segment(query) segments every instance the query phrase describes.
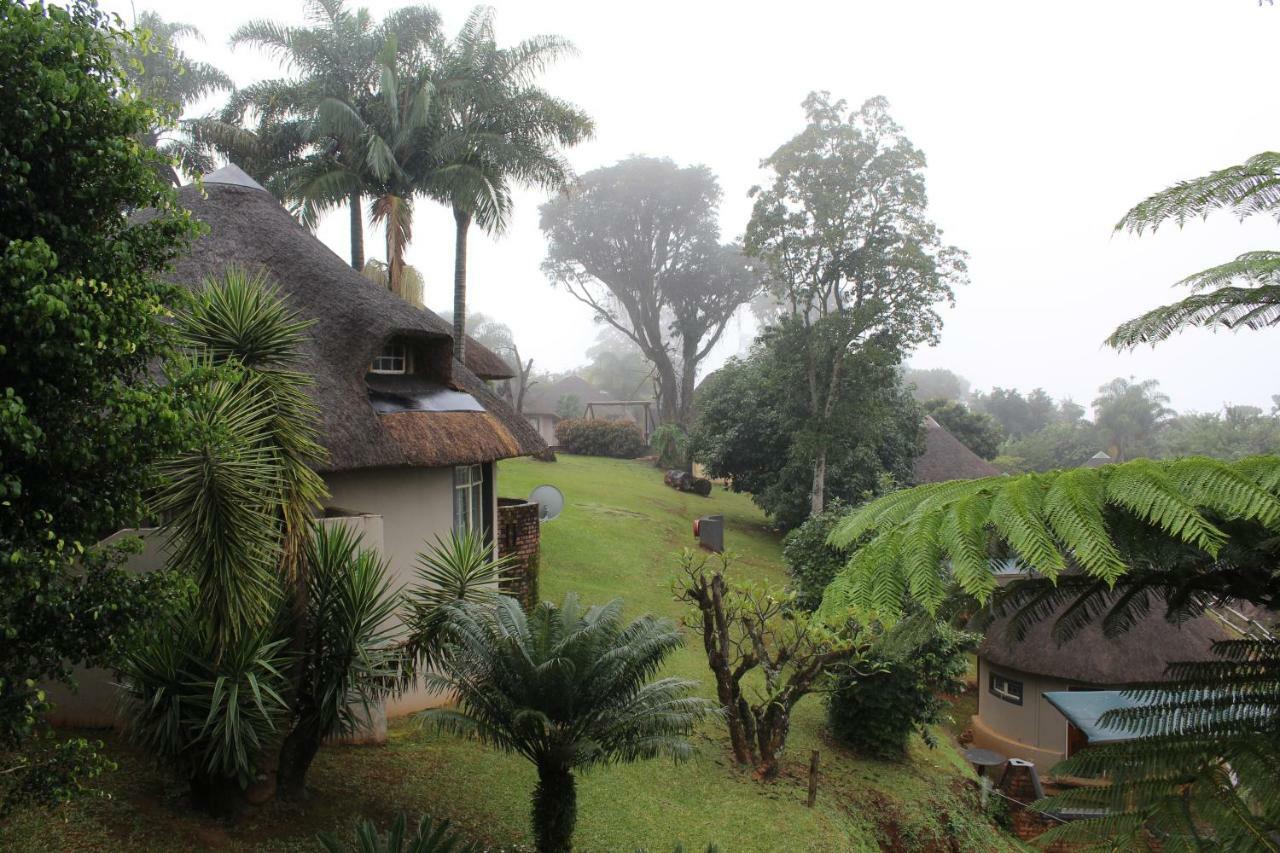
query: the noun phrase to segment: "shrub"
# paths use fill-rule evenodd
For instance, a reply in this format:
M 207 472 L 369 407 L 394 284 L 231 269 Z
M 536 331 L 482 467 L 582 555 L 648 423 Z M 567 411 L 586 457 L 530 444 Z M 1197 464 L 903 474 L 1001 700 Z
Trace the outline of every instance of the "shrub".
M 357 824 L 354 833 L 354 841 L 339 838 L 328 832 L 320 833 L 317 838 L 321 848 L 329 853 L 480 853 L 480 844 L 466 840 L 452 829 L 448 820 L 433 822 L 431 818 L 424 816 L 411 834 L 404 814 L 400 813 L 393 822 L 386 835 L 379 834 L 376 824 L 366 819 Z
M 575 454 L 627 459 L 633 459 L 645 454 L 648 447 L 638 426 L 634 422 L 576 418 L 563 420 L 556 427 L 557 442 L 564 450 Z
M 814 610 L 820 605 L 825 588 L 844 567 L 849 559 L 846 553 L 827 544 L 827 537 L 840 519 L 849 512 L 849 506 L 838 499 L 831 502 L 822 513 L 812 516 L 801 525 L 787 534 L 783 541 L 783 555 L 792 579 L 791 585 L 796 594 L 796 605 L 807 610 Z
M 840 676 L 828 700 L 828 722 L 835 738 L 866 756 L 893 760 L 905 757 L 911 733 L 917 730 L 929 746 L 936 744 L 927 726 L 944 721 L 946 701 L 940 694 L 959 692 L 963 687 L 962 677 L 967 668 L 967 655 L 977 647 L 980 636 L 956 629 L 945 623 L 931 623 L 918 618 L 901 623 L 868 656 L 868 662 L 880 667 L 867 676 L 849 672 Z
M 656 466 L 663 469 L 685 469 L 688 465 L 689 438 L 683 429 L 675 424 L 664 424 L 656 429 L 650 439 L 650 445 L 657 457 Z

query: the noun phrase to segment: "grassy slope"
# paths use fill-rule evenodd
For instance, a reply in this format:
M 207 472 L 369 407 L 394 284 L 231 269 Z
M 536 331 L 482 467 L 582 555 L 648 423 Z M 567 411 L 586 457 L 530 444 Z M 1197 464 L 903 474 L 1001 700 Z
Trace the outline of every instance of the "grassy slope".
M 786 850 L 938 849 L 989 850 L 1014 846 L 975 813 L 975 796 L 964 787 L 968 771 L 949 744 L 931 751 L 916 743 L 909 762 L 899 765 L 858 760 L 821 738 L 822 700 L 809 696 L 797 709 L 785 776 L 773 785 L 761 786 L 730 764 L 722 729 L 710 723 L 697 735 L 698 757 L 683 766 L 658 761 L 596 772 L 579 779 L 578 849 L 589 851 L 670 850 L 676 839 L 698 847 L 714 840 L 725 853 Z M 399 810 L 450 818 L 476 837 L 504 847 L 527 843 L 528 801 L 535 775 L 524 761 L 401 722 L 393 725 L 389 746 L 329 748 L 321 752 L 312 778 L 317 794 L 304 808 L 277 805 L 230 831 L 192 817 L 181 807 L 180 789 L 116 741 L 109 744 L 123 766 L 106 780 L 112 800 L 76 804 L 55 814 L 25 813 L 0 830 L 0 849 L 315 849 L 309 842 L 315 830 L 348 827 L 359 814 L 385 819 Z M 564 456 L 554 465 L 522 460 L 501 465 L 500 494 L 524 495 L 542 481 L 557 484 L 568 498 L 563 517 L 543 527 L 542 593 L 553 600 L 574 589 L 590 602 L 623 596 L 630 616 L 652 611 L 678 619 L 685 612 L 669 591 L 673 551 L 692 543 L 690 522 L 696 515 L 724 513 L 729 544 L 742 574 L 784 582 L 778 541 L 747 497 L 717 490 L 708 500 L 666 489 L 657 471 L 637 463 Z M 691 646 L 674 657 L 669 671 L 702 680 L 708 696 L 713 695 L 699 650 Z M 822 779 L 816 808 L 804 807 L 804 767 L 811 749 L 822 750 Z

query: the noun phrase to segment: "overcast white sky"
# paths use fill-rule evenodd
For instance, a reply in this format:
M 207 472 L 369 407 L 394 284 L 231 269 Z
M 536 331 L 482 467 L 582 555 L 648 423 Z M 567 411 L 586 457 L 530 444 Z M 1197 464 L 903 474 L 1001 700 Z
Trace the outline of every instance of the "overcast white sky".
M 915 354 L 914 365 L 947 367 L 969 378 L 976 388 L 1038 386 L 1088 404 L 1101 383 L 1119 375 L 1158 379 L 1178 410 L 1214 410 L 1225 402 L 1266 406 L 1280 387 L 1274 364 L 1280 333 L 1187 334 L 1156 349 L 1121 356 L 1100 345 L 1115 324 L 1176 296 L 1174 280 L 1250 249 L 1274 248 L 1275 222 L 1257 220 L 1240 224 L 1228 215 L 1142 238 L 1112 233 L 1112 226 L 1133 203 L 1181 178 L 1193 177 L 1280 145 L 1280 113 L 1271 99 L 1280 10 L 1253 0 L 1077 0 L 1067 3 L 990 0 L 845 0 L 841 2 L 527 2 L 495 2 L 500 42 L 542 33 L 568 36 L 581 52 L 546 75 L 547 88 L 585 108 L 597 121 L 597 137 L 568 154 L 579 173 L 640 152 L 712 167 L 726 193 L 721 216 L 725 240 L 741 235 L 750 211 L 746 190 L 763 179 L 758 162 L 802 127 L 801 99 L 812 89 L 827 89 L 855 104 L 876 94 L 888 97 L 894 116 L 927 156 L 932 213 L 948 241 L 970 252 L 971 283 L 946 312 L 941 345 Z M 546 248 L 537 224 L 540 193 L 521 193 L 509 232 L 499 238 L 472 236 L 468 307 L 508 322 L 538 369 L 566 370 L 580 363 L 596 332 L 587 310 L 547 282 L 539 268 Z M 105 0 L 104 6 L 130 20 L 135 6 L 202 29 L 206 43 L 188 45 L 191 53 L 226 70 L 239 85 L 279 73 L 274 63 L 247 49 L 229 50 L 228 34 L 250 17 L 301 22 L 302 2 Z M 408 261 L 426 274 L 429 306 L 451 305 L 452 216 L 425 202 L 419 206 Z M 344 258 L 348 251 L 345 213 L 323 223 L 318 235 Z M 459 27 L 472 3 L 435 2 L 450 33 Z M 728 332 L 720 359 L 750 343 L 748 320 Z M 379 16 L 404 2 L 356 0 Z M 376 257 L 382 235 L 368 231 L 365 246 Z

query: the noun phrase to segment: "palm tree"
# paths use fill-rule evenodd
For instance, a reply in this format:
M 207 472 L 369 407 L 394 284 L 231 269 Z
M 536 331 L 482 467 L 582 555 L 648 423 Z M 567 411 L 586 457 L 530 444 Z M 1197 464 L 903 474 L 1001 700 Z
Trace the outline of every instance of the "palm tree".
M 433 78 L 439 94 L 439 163 L 430 175 L 424 176 L 424 187 L 430 195 L 451 207 L 455 218 L 454 308 L 453 313 L 455 358 L 463 361 L 465 350 L 467 235 L 473 222 L 489 233 L 500 233 L 507 225 L 512 203 L 511 193 L 514 183 L 559 191 L 572 173 L 558 148 L 577 144 L 592 135 L 593 125 L 587 114 L 536 85 L 535 80 L 548 65 L 574 49 L 568 41 L 555 36 L 538 36 L 505 48 L 497 47 L 492 8 L 476 7 L 453 41 L 436 43 Z
M 350 153 L 350 173 L 359 176 L 363 186 L 373 197 L 370 208 L 371 218 L 385 229 L 388 285 L 395 294 L 404 295 L 405 250 L 412 237 L 413 203 L 420 190 L 419 176 L 430 169 L 431 109 L 434 87 L 424 72 L 407 81 L 402 80 L 400 64 L 397 60 L 396 39 L 389 40 L 380 55 L 380 80 L 376 100 L 364 105 L 329 96 L 319 104 L 317 131 L 336 140 L 341 148 Z M 310 199 L 324 198 L 326 176 L 312 176 L 301 190 Z
M 1096 414 L 1095 423 L 1107 443 L 1108 454 L 1116 461 L 1126 461 L 1149 450 L 1152 437 L 1177 413 L 1168 407 L 1169 397 L 1160 391 L 1158 381 L 1153 379 L 1139 382 L 1123 378 L 1117 378 L 1099 388 L 1099 395 L 1092 403 Z
M 1157 343 L 1186 328 L 1262 329 L 1280 324 L 1280 251 L 1262 250 L 1243 254 L 1231 261 L 1199 272 L 1177 282 L 1196 292 L 1182 300 L 1157 308 L 1119 326 L 1107 341 L 1113 348 L 1132 348 L 1144 343 Z M 1280 218 L 1280 152 L 1263 152 L 1239 164 L 1175 185 L 1150 197 L 1131 209 L 1115 228 L 1141 234 L 1171 220 L 1180 227 L 1187 221 L 1225 208 L 1241 218 L 1261 214 Z
M 260 19 L 241 26 L 232 36 L 232 45 L 250 45 L 264 50 L 297 74 L 291 78 L 261 81 L 235 93 L 223 114 L 224 126 L 218 130 L 224 150 L 246 152 L 259 161 L 262 171 L 247 170 L 282 199 L 291 202 L 304 223 L 313 228 L 322 214 L 345 204 L 350 210 L 351 266 L 358 271 L 364 268 L 363 229 L 364 203 L 369 177 L 362 169 L 363 150 L 345 147 L 341 139 L 326 135 L 315 126 L 322 101 L 332 98 L 351 105 L 358 111 L 376 98 L 381 71 L 380 57 L 389 40 L 395 40 L 398 57 L 413 67 L 425 61 L 427 44 L 438 36 L 439 14 L 424 5 L 398 9 L 376 25 L 366 8 L 350 11 L 343 0 L 308 0 L 306 6 L 311 26 L 291 27 Z M 257 116 L 257 128 L 251 133 L 244 126 L 250 113 Z M 289 156 L 280 156 L 281 147 Z
M 466 735 L 531 761 L 537 769 L 538 781 L 533 797 L 532 820 L 537 849 L 547 853 L 569 851 L 576 817 L 575 771 L 669 754 L 678 761 L 692 753 L 686 738 L 698 721 L 713 710 L 710 702 L 690 694 L 696 682 L 671 677 L 651 680 L 667 657 L 683 644 L 674 624 L 647 615 L 624 627 L 619 600 L 585 609 L 571 592 L 559 607 L 543 601 L 527 616 L 513 599 L 502 597 L 495 608 L 463 603 L 452 606 L 440 674 L 430 681 L 457 696 L 458 709 L 436 709 L 420 715 L 445 730 Z
M 144 145 L 158 150 L 187 174 L 201 174 L 210 170 L 213 164 L 208 147 L 200 143 L 197 129 L 202 119 L 182 118 L 188 108 L 210 95 L 234 88 L 230 78 L 215 66 L 193 60 L 180 49 L 180 42 L 189 39 L 202 41 L 201 33 L 192 25 L 165 21 L 154 12 L 145 11 L 137 17 L 131 37 L 120 41 L 118 49 L 121 65 L 141 96 L 155 105 L 166 125 L 151 128 L 139 141 Z M 181 183 L 180 173 L 172 165 L 162 177 L 175 186 Z

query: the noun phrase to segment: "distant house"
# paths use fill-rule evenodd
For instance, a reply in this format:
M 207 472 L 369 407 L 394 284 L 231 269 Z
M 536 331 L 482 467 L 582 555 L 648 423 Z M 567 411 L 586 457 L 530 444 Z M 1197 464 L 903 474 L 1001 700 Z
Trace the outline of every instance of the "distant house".
M 924 422 L 925 432 L 925 449 L 915 462 L 911 485 L 917 485 L 963 479 L 973 479 L 1001 475 L 1001 471 L 989 462 L 983 459 L 956 438 L 933 418 L 927 415 Z
M 556 446 L 555 426 L 563 419 L 560 413 L 562 399 L 573 397 L 578 401 L 574 417 L 583 417 L 587 404 L 599 402 L 610 402 L 614 399 L 606 392 L 598 390 L 586 380 L 576 375 L 569 375 L 553 381 L 539 381 L 527 390 L 522 409 L 523 416 L 549 446 Z
M 1071 602 L 1032 625 L 1021 641 L 1010 635 L 1008 617 L 993 620 L 978 651 L 978 710 L 970 720 L 974 745 L 1035 763 L 1043 773 L 1087 745 L 1087 738 L 1044 695 L 1058 691 L 1108 690 L 1140 682 L 1164 681 L 1170 662 L 1210 660 L 1212 643 L 1230 637 L 1228 630 L 1210 614 L 1179 625 L 1169 624 L 1158 607 L 1126 632 L 1114 638 L 1106 638 L 1099 620 L 1093 621 L 1066 643 L 1058 644 L 1052 636 L 1053 624 Z
M 452 327 L 441 319 L 365 279 L 298 223 L 275 198 L 232 164 L 204 177 L 202 189 L 190 185 L 179 190 L 179 202 L 209 229 L 176 264 L 170 276 L 175 282 L 195 288 L 233 265 L 266 273 L 290 308 L 310 322 L 299 367 L 314 379 L 309 392 L 319 412 L 319 439 L 329 457 L 319 469 L 329 493 L 322 514 L 355 526 L 388 561 L 396 588 L 414 580 L 416 555 L 449 530 L 477 530 L 496 543 L 498 531 L 497 460 L 542 453 L 547 446 L 534 427 L 488 389 L 486 382 L 512 376 L 506 362 L 474 341 L 468 342 L 465 366 L 452 357 Z M 113 715 L 106 686 L 83 676 L 81 696 L 60 698 L 56 721 L 68 724 L 110 724 Z M 136 568 L 147 569 L 163 563 L 163 530 L 152 530 Z M 398 698 L 387 710 L 404 713 L 424 707 L 432 698 L 421 691 Z

